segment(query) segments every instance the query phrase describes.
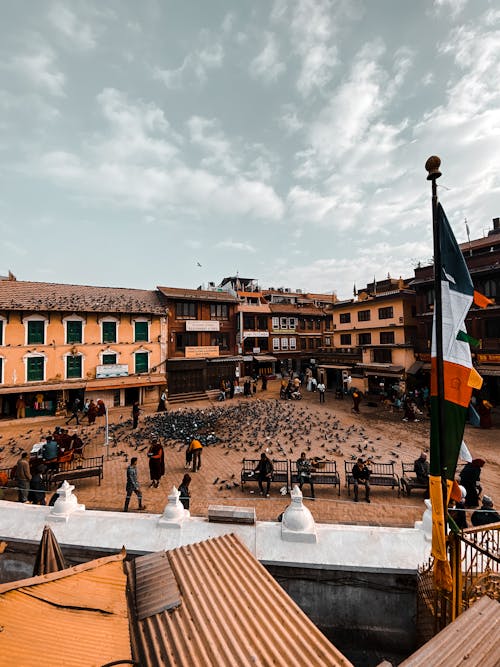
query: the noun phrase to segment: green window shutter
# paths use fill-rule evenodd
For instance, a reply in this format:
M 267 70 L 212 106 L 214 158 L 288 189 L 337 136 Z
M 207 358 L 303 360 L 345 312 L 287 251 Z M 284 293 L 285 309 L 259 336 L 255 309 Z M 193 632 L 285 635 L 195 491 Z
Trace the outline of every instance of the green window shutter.
M 135 322 L 135 342 L 148 342 L 148 322 Z
M 28 344 L 44 344 L 45 322 L 43 321 L 28 321 Z
M 27 361 L 27 379 L 29 382 L 34 381 L 44 381 L 44 357 L 30 357 Z
M 117 355 L 113 353 L 114 354 L 108 353 L 110 354 L 103 354 L 102 357 L 102 364 L 105 365 L 112 365 L 116 364 L 116 361 Z
M 135 373 L 143 373 L 148 372 L 148 354 L 143 352 L 135 354 Z
M 82 378 L 82 355 L 73 355 L 66 357 L 67 369 L 67 378 Z
M 116 343 L 116 322 L 103 322 L 102 324 L 103 330 L 102 328 L 103 334 L 103 343 Z
M 67 344 L 76 343 L 82 343 L 82 322 L 75 320 L 67 321 Z

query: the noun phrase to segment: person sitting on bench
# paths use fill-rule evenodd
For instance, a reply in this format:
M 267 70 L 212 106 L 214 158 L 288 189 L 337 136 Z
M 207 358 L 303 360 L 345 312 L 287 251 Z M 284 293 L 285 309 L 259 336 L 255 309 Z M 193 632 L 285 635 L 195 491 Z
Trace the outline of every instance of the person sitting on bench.
M 358 458 L 357 463 L 353 466 L 352 473 L 354 489 L 354 501 L 358 503 L 358 492 L 359 484 L 365 485 L 365 499 L 367 503 L 370 503 L 370 485 L 369 481 L 371 473 L 370 469 L 367 466 L 362 458 Z

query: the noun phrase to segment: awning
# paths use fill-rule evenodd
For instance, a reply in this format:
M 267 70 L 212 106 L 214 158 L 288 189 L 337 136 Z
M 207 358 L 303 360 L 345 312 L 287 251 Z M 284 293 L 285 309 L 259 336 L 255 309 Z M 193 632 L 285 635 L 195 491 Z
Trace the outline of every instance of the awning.
M 424 362 L 420 361 L 415 361 L 413 364 L 407 371 L 408 374 L 415 375 L 421 370 L 422 370 L 424 366 Z
M 265 363 L 269 363 L 278 361 L 278 359 L 273 356 L 264 355 L 260 356 L 254 356 L 254 360 L 260 363 L 260 362 Z
M 88 382 L 85 387 L 87 391 L 100 391 L 114 389 L 118 389 L 130 387 L 142 387 L 164 385 L 166 384 L 166 380 L 164 376 L 156 375 L 153 376 L 146 375 L 142 376 L 134 376 L 111 378 L 104 378 L 101 380 L 92 380 Z
M 210 358 L 206 360 L 210 363 L 232 362 L 236 362 L 234 363 L 240 362 L 244 360 L 242 356 L 220 356 L 222 357 Z
M 69 382 L 32 384 L 28 385 L 18 385 L 7 387 L 0 387 L 0 395 L 11 394 L 45 393 L 52 391 L 76 389 L 80 389 L 86 387 L 86 382 L 82 381 L 78 382 Z
M 476 370 L 480 375 L 489 376 L 500 376 L 500 365 L 486 365 L 484 366 L 477 366 Z
M 351 366 L 342 365 L 338 364 L 319 364 L 318 368 L 321 369 L 321 368 L 325 369 L 346 370 L 350 370 Z
M 398 372 L 394 371 L 383 370 L 385 371 L 365 371 L 365 376 L 387 377 L 391 376 L 398 377 L 402 377 L 403 373 L 402 371 Z
M 369 363 L 357 363 L 356 367 L 359 369 L 364 369 L 367 371 L 372 371 L 376 374 L 383 374 L 384 372 L 397 373 L 401 373 L 404 371 L 404 367 L 400 365 L 385 364 Z

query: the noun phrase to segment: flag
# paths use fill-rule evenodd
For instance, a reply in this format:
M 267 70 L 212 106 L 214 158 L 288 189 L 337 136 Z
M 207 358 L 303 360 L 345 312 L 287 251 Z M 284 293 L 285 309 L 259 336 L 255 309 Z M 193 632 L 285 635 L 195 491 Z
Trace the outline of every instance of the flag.
M 450 590 L 452 585 L 451 573 L 446 551 L 445 508 L 443 504 L 443 473 L 446 480 L 446 505 L 449 501 L 455 474 L 457 461 L 463 439 L 466 418 L 473 388 L 480 388 L 482 381 L 472 364 L 469 342 L 465 327 L 465 318 L 475 298 L 474 287 L 464 259 L 442 207 L 438 203 L 437 222 L 440 228 L 441 266 L 435 269 L 441 278 L 442 316 L 443 381 L 444 396 L 438 396 L 437 385 L 436 332 L 436 312 L 434 316 L 431 357 L 431 385 L 430 490 L 433 520 L 432 537 L 432 553 L 435 563 L 435 581 L 438 588 Z M 441 429 L 445 441 L 441 444 L 438 426 L 438 413 L 442 401 L 444 423 Z

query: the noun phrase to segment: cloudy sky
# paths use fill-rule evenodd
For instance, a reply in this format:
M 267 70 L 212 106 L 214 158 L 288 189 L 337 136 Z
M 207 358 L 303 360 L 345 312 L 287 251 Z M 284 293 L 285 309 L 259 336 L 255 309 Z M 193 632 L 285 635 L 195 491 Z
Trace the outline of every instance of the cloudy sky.
M 351 296 L 352 290 L 375 278 L 411 276 L 416 263 L 432 257 L 430 188 L 423 165 L 430 154 L 441 156 L 440 199 L 460 241 L 466 240 L 465 217 L 473 238 L 481 237 L 500 213 L 500 8 L 495 0 L 237 0 L 105 0 L 60 1 L 20 0 L 3 4 L 0 31 L 0 274 L 11 268 L 18 279 L 149 288 L 159 285 L 194 287 L 234 274 L 258 278 L 263 286 L 284 286 Z

